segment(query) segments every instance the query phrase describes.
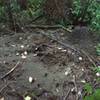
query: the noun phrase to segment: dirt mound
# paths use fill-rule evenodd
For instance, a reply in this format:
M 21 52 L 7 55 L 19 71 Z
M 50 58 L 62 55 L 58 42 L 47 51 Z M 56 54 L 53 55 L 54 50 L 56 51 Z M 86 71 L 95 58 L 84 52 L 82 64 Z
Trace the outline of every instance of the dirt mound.
M 87 56 L 76 51 L 68 47 L 66 48 L 60 44 L 56 41 L 49 38 L 43 35 L 40 30 L 40 32 L 24 33 L 12 34 L 14 35 L 8 36 L 8 35 L 0 37 L 0 76 L 2 79 L 0 82 L 0 89 L 1 97 L 3 97 L 7 100 L 23 100 L 27 95 L 31 97 L 32 99 L 33 100 L 74 100 L 82 98 L 85 92 L 84 91 L 84 87 L 85 83 L 90 83 L 94 88 L 100 86 L 95 84 L 99 83 L 96 81 L 97 77 L 95 72 L 92 70 L 93 66 L 91 62 Z M 15 64 L 19 62 L 19 61 L 21 62 L 17 65 Z M 30 79 L 32 80 L 30 83 Z M 13 71 L 11 70 L 14 69 Z

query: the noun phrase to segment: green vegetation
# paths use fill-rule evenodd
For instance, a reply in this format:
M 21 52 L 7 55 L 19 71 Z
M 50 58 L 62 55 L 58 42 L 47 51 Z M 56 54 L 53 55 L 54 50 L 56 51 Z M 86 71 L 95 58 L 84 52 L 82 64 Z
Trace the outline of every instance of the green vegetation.
M 73 2 L 73 6 L 71 10 L 72 16 L 72 18 L 68 21 L 67 19 L 67 22 L 61 20 L 60 23 L 58 20 L 58 24 L 59 23 L 63 25 L 67 25 L 66 23 L 74 24 L 73 23 L 73 22 L 76 23 L 76 22 L 82 24 L 84 23 L 85 24 L 92 28 L 94 30 L 99 30 L 100 28 L 100 3 L 99 3 L 95 0 L 83 0 L 85 1 L 78 0 L 74 0 Z M 32 19 L 40 15 L 41 15 L 42 11 L 42 4 L 46 1 L 44 0 L 28 0 L 28 8 L 26 10 L 22 11 L 21 12 L 20 8 L 17 3 L 16 0 L 11 0 L 11 11 L 13 14 L 13 15 L 15 18 L 16 20 L 16 17 L 23 21 L 23 19 L 27 19 L 24 21 L 28 20 L 27 21 L 31 18 Z M 5 6 L 1 1 L 0 3 L 0 21 L 2 22 L 6 22 L 7 19 L 6 16 L 7 15 L 5 10 Z
M 85 100 L 100 100 L 100 89 L 97 89 L 93 91 L 93 89 L 91 85 L 87 83 L 84 88 L 87 95 L 82 99 Z
M 100 55 L 100 43 L 98 43 L 98 45 L 96 47 L 96 52 L 99 57 Z
M 94 30 L 99 30 L 100 28 L 100 3 L 99 3 L 95 0 L 85 0 L 80 2 L 80 0 L 75 0 L 74 2 L 74 6 L 72 12 L 75 18 L 73 18 L 77 21 L 81 21 L 86 22 L 86 24 L 92 28 Z

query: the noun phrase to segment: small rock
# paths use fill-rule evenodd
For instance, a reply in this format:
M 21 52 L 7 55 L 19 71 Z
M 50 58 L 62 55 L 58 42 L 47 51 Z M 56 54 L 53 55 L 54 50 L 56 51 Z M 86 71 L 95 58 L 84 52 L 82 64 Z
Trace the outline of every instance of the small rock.
M 100 77 L 100 72 L 99 74 L 97 71 L 96 76 Z
M 65 73 L 66 77 L 69 73 L 67 70 Z
M 58 93 L 59 91 L 60 90 L 56 88 L 56 92 Z
M 38 54 L 33 54 L 34 57 L 38 56 L 36 55 Z
M 16 53 L 16 56 L 19 56 L 19 53 Z
M 57 47 L 57 49 L 61 50 L 62 48 L 61 47 Z
M 64 49 L 60 51 L 65 52 L 68 51 Z
M 29 96 L 27 96 L 23 99 L 27 100 L 31 100 L 33 99 Z
M 65 72 L 64 74 L 67 76 L 70 72 L 71 74 L 71 69 L 72 68 L 68 67 Z
M 81 57 L 79 57 L 79 60 L 82 61 L 84 59 Z
M 32 83 L 33 81 L 33 79 L 30 75 L 29 80 L 29 82 Z
M 84 71 L 83 67 L 82 70 L 83 71 Z
M 35 49 L 36 50 L 38 50 L 37 46 Z
M 75 87 L 71 89 L 71 92 L 74 94 L 76 94 L 77 90 Z
M 22 40 L 22 37 L 19 37 L 19 40 Z
M 24 51 L 24 55 L 27 55 L 28 54 L 27 51 Z
M 82 83 L 86 83 L 86 81 L 85 80 L 81 80 Z
M 24 45 L 19 46 L 23 49 L 24 47 Z
M 26 59 L 28 57 L 24 55 L 21 56 L 22 59 Z
M 82 95 L 81 91 L 78 91 L 78 95 L 81 96 Z
M 16 47 L 16 45 L 11 45 L 12 47 Z

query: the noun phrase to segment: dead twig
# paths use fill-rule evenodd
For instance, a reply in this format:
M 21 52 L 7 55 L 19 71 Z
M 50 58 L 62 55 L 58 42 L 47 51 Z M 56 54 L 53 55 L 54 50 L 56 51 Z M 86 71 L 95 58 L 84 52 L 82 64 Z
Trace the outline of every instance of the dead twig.
M 95 61 L 93 60 L 91 56 L 87 55 L 89 54 L 87 53 L 83 50 L 80 51 L 88 58 L 88 60 L 94 65 L 92 66 L 96 67 Z
M 0 90 L 0 93 L 6 88 L 10 85 L 9 84 L 13 83 L 14 82 L 16 81 L 11 81 L 13 82 L 9 82 L 4 85 Z
M 74 74 L 73 78 L 73 82 L 75 87 L 76 96 L 76 100 L 78 100 L 78 96 L 77 91 L 78 93 L 78 88 L 76 82 L 76 76 Z
M 69 89 L 66 95 L 63 99 L 63 100 L 67 100 L 68 97 L 71 91 L 71 89 Z
M 7 86 L 8 88 L 9 83 L 8 83 L 0 89 L 0 94 Z
M 20 63 L 20 61 L 18 61 L 14 67 L 4 75 L 0 78 L 3 79 L 8 76 L 10 75 L 8 74 L 10 74 L 17 68 Z

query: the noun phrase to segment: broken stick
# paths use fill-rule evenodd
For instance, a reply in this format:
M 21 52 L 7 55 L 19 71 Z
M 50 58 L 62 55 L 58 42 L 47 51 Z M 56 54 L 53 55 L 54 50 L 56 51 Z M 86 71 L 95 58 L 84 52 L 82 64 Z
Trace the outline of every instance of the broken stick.
M 0 78 L 3 79 L 8 76 L 10 75 L 8 74 L 10 74 L 17 68 L 20 63 L 20 61 L 18 61 L 14 67 L 4 75 Z

